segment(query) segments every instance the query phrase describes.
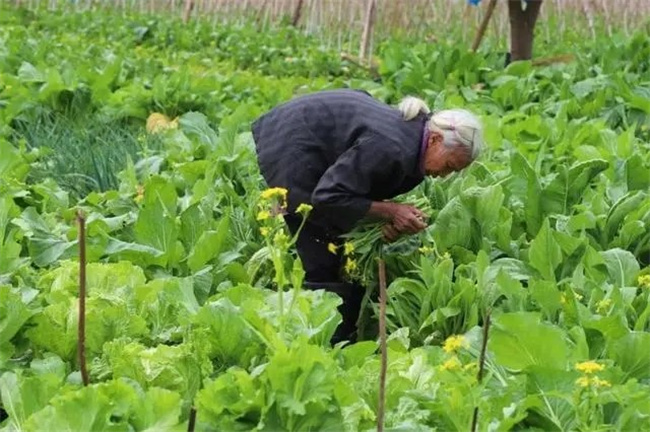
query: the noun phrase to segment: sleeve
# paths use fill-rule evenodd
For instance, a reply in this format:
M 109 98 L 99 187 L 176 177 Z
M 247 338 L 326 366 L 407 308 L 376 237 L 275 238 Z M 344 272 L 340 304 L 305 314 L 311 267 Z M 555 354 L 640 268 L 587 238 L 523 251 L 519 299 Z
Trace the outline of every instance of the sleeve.
M 393 177 L 397 182 L 402 176 L 402 165 L 400 159 L 401 154 L 398 146 L 391 142 L 382 141 L 375 137 L 369 137 L 347 150 L 337 160 L 321 177 L 312 195 L 312 205 L 322 214 L 326 214 L 329 220 L 333 222 L 337 228 L 345 232 L 350 230 L 361 219 L 366 215 L 370 208 L 372 201 L 369 197 L 371 191 L 376 184 L 385 182 Z

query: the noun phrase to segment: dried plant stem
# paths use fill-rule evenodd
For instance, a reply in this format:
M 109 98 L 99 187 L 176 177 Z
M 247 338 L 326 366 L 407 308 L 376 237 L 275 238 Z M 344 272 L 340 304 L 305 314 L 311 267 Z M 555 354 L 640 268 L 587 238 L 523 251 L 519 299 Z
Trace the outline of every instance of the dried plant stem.
M 85 219 L 81 211 L 77 211 L 78 233 L 79 255 L 79 299 L 78 322 L 78 357 L 82 379 L 84 386 L 89 385 L 89 378 L 86 365 L 85 344 L 85 312 L 86 290 L 86 262 L 85 227 Z

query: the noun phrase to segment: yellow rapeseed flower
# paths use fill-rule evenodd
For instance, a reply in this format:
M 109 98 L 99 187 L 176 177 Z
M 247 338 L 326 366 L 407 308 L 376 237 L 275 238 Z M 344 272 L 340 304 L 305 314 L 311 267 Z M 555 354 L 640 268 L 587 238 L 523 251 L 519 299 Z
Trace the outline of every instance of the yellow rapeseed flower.
M 275 197 L 278 197 L 284 200 L 286 200 L 286 198 L 288 191 L 287 189 L 279 187 L 272 187 L 274 188 L 269 188 L 265 190 L 261 193 L 261 198 L 265 200 L 267 200 L 271 199 Z
M 605 312 L 610 305 L 611 307 L 612 300 L 608 298 L 602 300 L 597 303 L 597 311 L 600 313 Z
M 271 215 L 269 211 L 267 210 L 263 210 L 258 213 L 257 218 L 258 221 L 263 221 L 271 217 Z
M 136 190 L 136 195 L 134 199 L 135 202 L 138 203 L 142 202 L 144 198 L 144 187 L 141 185 L 137 185 Z
M 458 358 L 454 355 L 453 357 L 444 362 L 439 369 L 451 371 L 460 370 L 460 369 L 462 365 Z
M 586 374 L 592 374 L 592 373 L 604 370 L 605 368 L 604 366 L 593 361 L 584 361 L 586 362 L 577 363 L 575 366 L 576 370 L 577 370 Z
M 595 376 L 592 380 L 593 385 L 597 387 L 611 387 L 611 383 L 609 381 L 605 380 L 601 380 L 600 378 L 596 377 Z
M 329 243 L 327 247 L 328 251 L 333 254 L 336 254 L 338 249 L 336 245 L 333 243 Z
M 579 301 L 583 299 L 583 296 L 577 293 L 568 292 L 570 293 L 566 294 L 568 293 L 561 293 L 561 296 L 560 300 L 561 304 L 566 304 L 569 298 L 573 298 Z
M 348 258 L 347 258 L 345 266 L 344 265 L 345 270 L 348 274 L 352 274 L 357 268 L 357 264 L 355 260 Z
M 273 240 L 276 246 L 279 247 L 284 247 L 287 245 L 288 241 L 289 240 L 287 236 L 283 231 L 278 231 L 275 236 Z
M 267 227 L 261 227 L 260 230 L 261 235 L 265 237 L 268 236 L 269 232 L 269 228 Z
M 348 242 L 347 242 L 345 243 L 344 244 L 344 253 L 345 255 L 349 255 L 353 253 L 355 249 L 353 244 Z
M 433 248 L 426 246 L 422 246 L 424 247 L 421 247 L 417 250 L 421 253 L 424 254 L 432 253 L 433 252 Z
M 443 350 L 448 353 L 457 351 L 465 345 L 466 341 L 463 335 L 452 335 L 446 339 L 443 345 Z
M 478 362 L 471 362 L 462 367 L 464 371 L 468 371 L 474 369 L 474 370 L 478 370 L 479 367 Z
M 310 212 L 313 208 L 313 206 L 309 204 L 302 203 L 297 207 L 296 212 L 304 215 Z
M 576 384 L 583 388 L 591 386 L 596 387 L 611 387 L 611 383 L 609 381 L 601 379 L 597 377 L 591 378 L 587 376 L 582 376 L 576 380 Z
M 650 288 L 650 275 L 643 275 L 638 277 L 638 285 L 643 288 Z

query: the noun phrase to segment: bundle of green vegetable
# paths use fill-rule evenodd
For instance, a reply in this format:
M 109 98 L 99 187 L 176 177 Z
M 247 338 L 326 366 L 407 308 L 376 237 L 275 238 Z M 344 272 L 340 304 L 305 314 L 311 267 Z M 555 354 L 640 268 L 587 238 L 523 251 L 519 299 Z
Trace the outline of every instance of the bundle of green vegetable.
M 371 290 L 378 282 L 377 267 L 378 259 L 383 258 L 386 263 L 389 276 L 402 276 L 413 267 L 408 263 L 415 259 L 415 255 L 434 251 L 433 243 L 427 235 L 426 230 L 414 235 L 403 235 L 391 243 L 387 242 L 382 232 L 383 222 L 369 221 L 363 221 L 353 230 L 343 236 L 346 242 L 344 246 L 346 258 L 345 268 L 346 276 L 351 280 L 357 281 Z M 396 198 L 395 202 L 412 205 L 416 207 L 426 214 L 430 220 L 433 213 L 430 201 L 423 193 L 417 189 L 409 193 Z

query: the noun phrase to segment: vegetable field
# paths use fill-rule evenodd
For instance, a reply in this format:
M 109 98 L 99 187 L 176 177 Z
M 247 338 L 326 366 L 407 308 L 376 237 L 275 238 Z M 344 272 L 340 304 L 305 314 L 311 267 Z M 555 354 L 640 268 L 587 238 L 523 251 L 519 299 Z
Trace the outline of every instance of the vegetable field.
M 541 65 L 518 61 L 504 68 L 502 54 L 488 43 L 475 54 L 455 41 L 452 33 L 433 41 L 388 38 L 376 47 L 377 70 L 368 70 L 288 25 L 260 33 L 254 21 L 229 24 L 132 13 L 35 11 L 0 5 L 0 383 L 1 431 L 374 431 L 381 415 L 385 431 L 650 431 L 650 31 L 604 34 L 588 39 L 567 31 L 540 37 L 536 54 L 569 52 L 573 60 Z M 443 178 L 432 178 L 397 200 L 414 203 L 430 215 L 427 230 L 389 245 L 382 242 L 377 225 L 359 225 L 344 244 L 348 276 L 368 286 L 358 343 L 331 346 L 329 340 L 340 321 L 336 294 L 302 289 L 304 273 L 288 232 L 273 210 L 283 202 L 283 190 L 266 189 L 258 170 L 250 128 L 251 121 L 274 105 L 310 91 L 345 87 L 362 88 L 389 104 L 408 94 L 424 97 L 433 109 L 465 107 L 477 112 L 484 123 L 487 151 L 469 169 Z M 387 280 L 385 401 L 380 402 L 381 353 L 378 338 L 378 259 L 385 261 Z

